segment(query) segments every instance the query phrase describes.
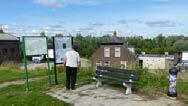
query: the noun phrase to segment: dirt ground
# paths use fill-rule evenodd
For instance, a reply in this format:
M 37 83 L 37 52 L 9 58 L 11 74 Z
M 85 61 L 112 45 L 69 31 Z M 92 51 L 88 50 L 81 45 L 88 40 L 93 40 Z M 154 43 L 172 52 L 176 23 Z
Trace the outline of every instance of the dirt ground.
M 91 84 L 85 85 L 77 88 L 76 90 L 72 91 L 66 91 L 65 88 L 52 88 L 47 94 L 52 96 L 60 100 L 66 101 L 66 102 L 74 104 L 76 106 L 185 106 L 184 104 L 179 101 L 170 99 L 167 97 L 161 97 L 157 99 L 154 99 L 142 96 L 137 94 L 125 95 L 125 91 L 122 87 L 122 89 L 118 88 L 114 88 L 110 86 L 106 85 L 103 86 L 98 88 L 95 87 L 95 83 L 93 83 Z

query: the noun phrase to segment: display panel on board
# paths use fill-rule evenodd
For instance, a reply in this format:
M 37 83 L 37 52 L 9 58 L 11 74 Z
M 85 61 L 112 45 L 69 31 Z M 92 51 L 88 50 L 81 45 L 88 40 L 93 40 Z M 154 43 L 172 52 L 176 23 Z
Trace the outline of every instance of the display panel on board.
M 38 55 L 47 54 L 47 41 L 46 37 L 26 37 L 24 38 L 25 42 L 25 51 L 27 56 Z
M 183 52 L 182 55 L 182 60 L 184 61 L 188 61 L 188 52 Z
M 62 36 L 60 37 L 54 37 L 54 42 L 55 56 L 55 60 L 57 61 L 54 61 L 58 64 L 62 64 L 63 62 L 63 58 L 66 52 L 72 48 L 72 37 L 70 36 Z

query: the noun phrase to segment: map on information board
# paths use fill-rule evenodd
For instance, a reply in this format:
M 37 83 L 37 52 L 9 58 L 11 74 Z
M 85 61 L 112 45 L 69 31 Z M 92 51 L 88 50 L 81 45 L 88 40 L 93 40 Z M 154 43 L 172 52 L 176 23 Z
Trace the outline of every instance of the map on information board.
M 26 37 L 24 38 L 25 42 L 25 51 L 27 56 L 38 55 L 47 54 L 47 41 L 46 37 Z
M 54 37 L 54 45 L 55 49 L 54 47 L 55 51 L 56 63 L 58 64 L 62 64 L 63 63 L 63 59 L 66 52 L 70 50 L 72 47 L 72 37 L 70 36 L 60 36 L 58 37 Z

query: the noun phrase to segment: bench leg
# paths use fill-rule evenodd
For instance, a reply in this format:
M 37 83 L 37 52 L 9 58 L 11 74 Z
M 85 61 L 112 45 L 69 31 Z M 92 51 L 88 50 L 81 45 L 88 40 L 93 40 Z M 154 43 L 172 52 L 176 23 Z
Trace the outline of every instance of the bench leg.
M 131 94 L 132 94 L 132 85 L 130 84 L 123 83 L 123 86 L 126 87 L 126 92 L 125 93 L 126 95 Z
M 94 77 L 93 78 L 96 82 L 97 80 L 96 87 L 99 88 L 97 87 L 102 86 L 102 84 L 101 80 Z
M 102 86 L 102 83 L 99 79 L 96 84 L 97 89 L 99 86 Z

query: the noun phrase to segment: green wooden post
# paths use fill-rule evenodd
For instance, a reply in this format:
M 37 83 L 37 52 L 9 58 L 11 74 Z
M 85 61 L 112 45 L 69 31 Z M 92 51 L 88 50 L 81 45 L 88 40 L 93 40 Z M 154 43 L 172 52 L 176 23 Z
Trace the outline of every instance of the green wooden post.
M 47 57 L 48 69 L 48 82 L 51 87 L 52 82 L 51 79 L 51 73 L 49 60 L 48 47 L 48 37 L 46 37 L 47 43 L 47 47 L 46 45 L 47 49 Z
M 26 89 L 26 91 L 29 91 L 29 86 L 28 75 L 27 64 L 26 57 L 25 44 L 25 37 L 21 37 L 23 38 L 23 48 L 24 60 L 24 64 L 26 77 L 25 83 Z

